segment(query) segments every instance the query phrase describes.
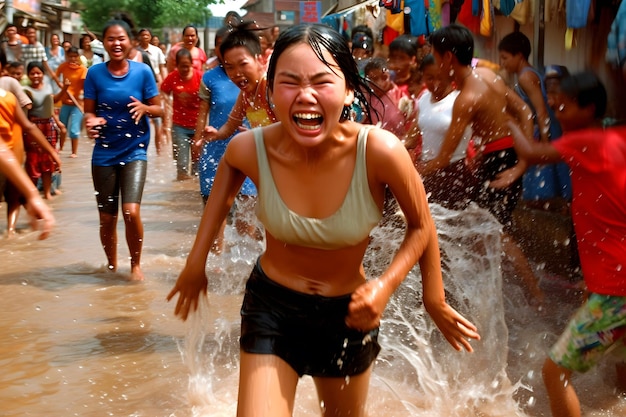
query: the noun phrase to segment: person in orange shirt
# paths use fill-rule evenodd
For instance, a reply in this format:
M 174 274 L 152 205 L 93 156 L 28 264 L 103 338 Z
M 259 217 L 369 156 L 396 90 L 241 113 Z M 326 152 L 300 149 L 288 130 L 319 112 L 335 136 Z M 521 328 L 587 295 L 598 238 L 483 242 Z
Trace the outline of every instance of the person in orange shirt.
M 7 149 L 14 151 L 14 158 L 19 166 L 23 165 L 24 158 L 23 147 L 14 147 L 14 143 L 22 143 L 22 136 L 16 137 L 14 134 L 14 125 L 20 125 L 23 131 L 31 137 L 42 149 L 52 157 L 60 171 L 61 163 L 56 152 L 36 125 L 29 121 L 22 109 L 20 108 L 14 95 L 6 90 L 0 89 L 0 140 Z M 15 229 L 19 212 L 21 193 L 19 188 L 20 184 L 13 184 L 10 180 L 11 176 L 0 175 L 0 193 L 4 195 L 5 200 L 7 204 L 7 235 L 11 236 L 15 233 Z
M 68 85 L 67 92 L 61 97 L 62 105 L 59 116 L 62 123 L 67 126 L 68 131 L 71 142 L 71 158 L 77 157 L 78 141 L 81 131 L 83 115 L 82 100 L 84 84 L 88 69 L 81 64 L 79 53 L 77 47 L 71 47 L 66 54 L 66 61 L 59 66 L 56 73 L 57 77 L 63 78 L 63 83 Z M 60 145 L 60 150 L 63 150 L 65 140 L 61 140 Z

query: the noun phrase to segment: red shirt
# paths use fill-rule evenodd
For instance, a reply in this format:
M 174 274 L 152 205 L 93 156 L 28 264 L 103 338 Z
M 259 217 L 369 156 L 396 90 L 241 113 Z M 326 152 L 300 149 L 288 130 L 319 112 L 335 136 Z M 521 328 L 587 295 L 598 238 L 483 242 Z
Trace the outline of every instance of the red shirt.
M 572 213 L 583 275 L 589 291 L 603 295 L 626 296 L 626 126 L 606 129 L 596 128 L 568 132 L 552 143 L 571 169 L 571 175 L 573 192 Z
M 187 128 L 195 129 L 199 111 L 200 99 L 198 94 L 202 77 L 202 73 L 194 69 L 191 77 L 188 81 L 182 79 L 177 69 L 169 74 L 161 84 L 161 91 L 167 94 L 173 94 L 173 113 L 172 122 L 177 125 Z

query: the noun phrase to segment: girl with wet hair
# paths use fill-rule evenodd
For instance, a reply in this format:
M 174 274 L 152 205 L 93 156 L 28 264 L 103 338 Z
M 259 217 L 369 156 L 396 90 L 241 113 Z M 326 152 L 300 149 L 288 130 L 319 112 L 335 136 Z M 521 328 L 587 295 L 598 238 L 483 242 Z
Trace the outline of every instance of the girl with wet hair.
M 326 25 L 302 25 L 288 28 L 278 37 L 268 70 L 268 94 L 279 122 L 239 134 L 232 139 L 221 162 L 188 260 L 168 298 L 179 296 L 174 313 L 184 319 L 196 309 L 201 294 L 206 295 L 208 281 L 205 272 L 208 253 L 244 179 L 249 176 L 258 188 L 257 216 L 264 226 L 266 244 L 247 282 L 241 313 L 240 362 L 238 416 L 284 417 L 293 415 L 297 384 L 302 375 L 312 375 L 323 416 L 365 417 L 366 401 L 373 364 L 379 352 L 378 335 L 380 321 L 389 299 L 416 263 L 421 267 L 426 309 L 454 349 L 472 351 L 469 339 L 479 339 L 475 326 L 450 307 L 445 300 L 436 232 L 422 183 L 403 144 L 393 134 L 370 125 L 363 125 L 343 117 L 362 81 L 344 38 Z M 369 233 L 381 221 L 386 189 L 391 190 L 406 217 L 406 235 L 383 275 L 366 279 L 363 259 L 370 240 Z

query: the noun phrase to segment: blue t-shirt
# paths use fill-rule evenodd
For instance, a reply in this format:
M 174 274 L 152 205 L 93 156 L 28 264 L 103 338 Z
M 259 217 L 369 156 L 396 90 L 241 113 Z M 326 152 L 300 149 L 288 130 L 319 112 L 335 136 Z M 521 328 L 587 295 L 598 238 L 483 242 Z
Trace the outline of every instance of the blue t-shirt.
M 205 100 L 209 95 L 209 124 L 218 129 L 227 122 L 229 115 L 235 104 L 239 94 L 240 90 L 230 79 L 221 65 L 220 65 L 204 73 L 202 80 L 200 97 Z M 199 163 L 199 169 L 200 191 L 203 196 L 208 196 L 211 190 L 218 164 L 225 152 L 226 147 L 232 138 L 232 136 L 224 140 L 212 141 L 204 144 Z M 241 188 L 241 194 L 246 195 L 257 195 L 256 188 L 250 179 L 246 178 Z
M 108 70 L 107 63 L 96 64 L 88 69 L 84 87 L 84 98 L 95 100 L 96 104 L 96 116 L 105 118 L 108 122 L 101 130 L 99 138 L 96 139 L 92 157 L 92 164 L 96 166 L 110 166 L 140 160 L 147 160 L 147 150 L 150 140 L 150 130 L 147 116 L 142 117 L 137 125 L 132 118 L 128 104 L 132 102 L 131 96 L 145 103 L 159 94 L 158 89 L 151 70 L 146 64 L 129 61 L 129 70 L 125 75 L 118 77 L 111 74 Z

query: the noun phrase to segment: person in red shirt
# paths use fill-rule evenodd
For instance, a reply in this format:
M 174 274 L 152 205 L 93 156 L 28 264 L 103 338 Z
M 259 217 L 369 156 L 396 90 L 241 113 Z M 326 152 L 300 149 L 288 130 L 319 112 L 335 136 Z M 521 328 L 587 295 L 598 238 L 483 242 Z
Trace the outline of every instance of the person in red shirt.
M 626 127 L 620 126 L 605 128 L 601 122 L 607 103 L 607 92 L 598 77 L 590 72 L 583 72 L 562 80 L 560 97 L 557 102 L 557 116 L 564 132 L 562 137 L 552 142 L 536 142 L 527 140 L 519 130 L 512 125 L 516 151 L 530 163 L 538 164 L 566 162 L 571 170 L 573 197 L 571 209 L 583 276 L 588 293 L 587 301 L 574 313 L 561 336 L 551 349 L 543 367 L 543 375 L 553 417 L 579 417 L 581 413 L 579 401 L 571 381 L 572 372 L 585 372 L 592 369 L 613 346 L 621 350 L 626 333 L 626 221 Z M 623 362 L 617 365 L 618 383 L 626 385 L 626 369 Z
M 161 91 L 167 95 L 173 95 L 172 134 L 173 154 L 177 167 L 177 181 L 191 179 L 196 169 L 192 167 L 197 161 L 199 155 L 192 155 L 192 145 L 200 105 L 199 90 L 203 73 L 193 67 L 191 52 L 187 49 L 182 47 L 176 54 L 176 69 L 167 76 L 161 85 Z

